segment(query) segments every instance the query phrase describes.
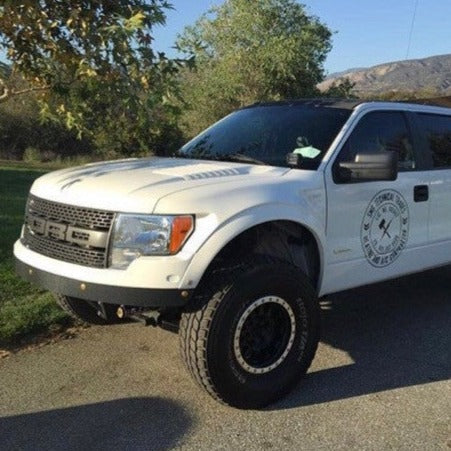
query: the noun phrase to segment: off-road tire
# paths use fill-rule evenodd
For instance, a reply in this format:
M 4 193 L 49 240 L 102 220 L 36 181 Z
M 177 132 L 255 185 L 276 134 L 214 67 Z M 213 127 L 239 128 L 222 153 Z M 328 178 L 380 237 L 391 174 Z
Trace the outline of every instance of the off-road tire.
M 320 333 L 320 309 L 316 294 L 309 279 L 294 265 L 255 255 L 249 262 L 211 276 L 199 295 L 199 308 L 182 314 L 179 332 L 181 352 L 188 369 L 198 384 L 217 400 L 238 408 L 260 408 L 274 402 L 292 390 L 306 372 L 312 361 L 318 345 Z M 247 311 L 259 300 L 270 297 L 282 299 L 289 305 L 295 322 L 293 343 L 287 355 L 277 367 L 262 374 L 247 371 L 237 358 L 236 345 L 236 334 Z
M 115 314 L 117 307 L 111 304 L 103 304 L 106 314 L 106 318 L 99 316 L 96 309 L 93 304 L 81 299 L 54 293 L 55 300 L 61 308 L 73 318 L 90 324 L 99 325 L 106 325 L 118 323 L 121 320 Z

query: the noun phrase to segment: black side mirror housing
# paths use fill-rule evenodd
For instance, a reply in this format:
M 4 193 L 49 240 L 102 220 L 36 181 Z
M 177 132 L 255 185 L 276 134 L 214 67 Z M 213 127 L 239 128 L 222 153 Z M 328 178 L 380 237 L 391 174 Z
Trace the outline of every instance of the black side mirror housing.
M 398 152 L 386 151 L 385 152 L 369 153 L 361 153 L 357 154 L 354 161 L 347 161 L 339 162 L 336 174 L 337 183 L 344 183 L 364 181 L 393 181 L 397 179 L 398 171 Z
M 301 154 L 292 153 L 288 153 L 286 156 L 286 162 L 289 167 L 296 168 L 300 168 L 304 159 Z

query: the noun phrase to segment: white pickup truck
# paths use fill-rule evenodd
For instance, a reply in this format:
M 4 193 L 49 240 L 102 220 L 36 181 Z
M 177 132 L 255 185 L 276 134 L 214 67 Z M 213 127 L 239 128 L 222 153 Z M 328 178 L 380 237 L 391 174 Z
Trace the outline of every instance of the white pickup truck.
M 297 383 L 313 359 L 320 336 L 320 296 L 446 264 L 451 262 L 451 109 L 412 104 L 311 99 L 306 100 L 256 104 L 234 112 L 193 139 L 170 158 L 147 158 L 98 163 L 49 173 L 36 180 L 30 191 L 22 235 L 13 248 L 19 275 L 54 292 L 63 308 L 85 321 L 107 324 L 118 321 L 118 316 L 178 329 L 182 354 L 192 377 L 216 399 L 240 408 L 258 408 L 277 400 Z

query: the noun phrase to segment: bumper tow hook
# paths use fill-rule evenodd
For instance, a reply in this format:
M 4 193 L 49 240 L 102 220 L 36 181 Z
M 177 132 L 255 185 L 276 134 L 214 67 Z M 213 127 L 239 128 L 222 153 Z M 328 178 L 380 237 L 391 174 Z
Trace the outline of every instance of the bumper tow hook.
M 119 306 L 116 312 L 117 317 L 121 319 L 128 319 L 136 322 L 140 322 L 144 324 L 144 326 L 151 326 L 156 327 L 160 325 L 160 312 L 156 311 L 149 311 L 145 312 L 138 309 L 128 308 L 124 306 Z

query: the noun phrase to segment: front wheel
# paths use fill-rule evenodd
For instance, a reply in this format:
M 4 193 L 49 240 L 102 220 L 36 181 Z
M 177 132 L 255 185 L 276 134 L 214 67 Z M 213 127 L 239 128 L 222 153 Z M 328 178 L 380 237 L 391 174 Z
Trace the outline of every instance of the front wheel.
M 289 264 L 256 257 L 252 263 L 229 271 L 228 277 L 219 279 L 214 283 L 204 305 L 197 311 L 183 314 L 180 324 L 180 338 L 182 354 L 188 368 L 198 383 L 215 398 L 230 405 L 241 408 L 259 408 L 274 402 L 293 388 L 310 366 L 318 345 L 320 324 L 319 306 L 315 292 L 308 278 L 297 268 Z
M 67 313 L 74 318 L 90 324 L 101 325 L 115 324 L 121 321 L 116 314 L 117 306 L 111 304 L 107 304 L 90 301 L 86 301 L 81 299 L 54 293 L 54 296 L 59 306 Z

